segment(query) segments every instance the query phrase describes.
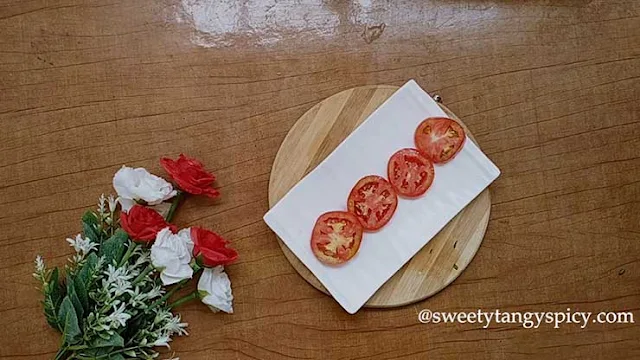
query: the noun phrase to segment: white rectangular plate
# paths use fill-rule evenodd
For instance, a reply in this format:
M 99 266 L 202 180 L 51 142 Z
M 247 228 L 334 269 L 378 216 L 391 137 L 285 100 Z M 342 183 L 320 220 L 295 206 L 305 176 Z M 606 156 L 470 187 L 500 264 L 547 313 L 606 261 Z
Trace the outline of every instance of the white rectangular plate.
M 371 115 L 322 162 L 287 193 L 264 217 L 266 223 L 317 278 L 347 312 L 353 314 L 397 271 L 449 222 L 458 213 L 499 176 L 499 170 L 472 141 L 467 140 L 463 148 L 454 159 L 444 165 L 435 167 L 435 178 L 431 187 L 424 196 L 412 200 L 399 198 L 397 210 L 390 222 L 378 232 L 365 234 L 358 254 L 344 265 L 337 267 L 326 266 L 316 259 L 310 248 L 310 237 L 317 218 L 327 211 L 346 210 L 346 202 L 349 192 L 358 180 L 364 176 L 374 174 L 386 177 L 387 160 L 400 148 L 415 147 L 413 137 L 416 127 L 427 117 L 446 116 L 437 103 L 412 80 L 405 84 Z

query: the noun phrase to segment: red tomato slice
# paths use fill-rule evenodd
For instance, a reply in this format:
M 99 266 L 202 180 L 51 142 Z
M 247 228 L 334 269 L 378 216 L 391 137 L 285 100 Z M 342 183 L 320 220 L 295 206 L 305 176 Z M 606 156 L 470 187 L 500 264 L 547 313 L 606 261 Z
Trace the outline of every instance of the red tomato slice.
M 311 247 L 314 254 L 321 262 L 330 265 L 335 265 L 343 263 L 351 259 L 357 252 L 360 246 L 363 233 L 363 229 L 358 220 L 353 214 L 341 211 L 333 211 L 321 215 L 316 222 L 312 233 L 311 242 Z
M 460 150 L 463 146 L 466 136 L 462 127 L 454 120 L 447 118 L 426 118 L 418 127 L 415 133 L 415 144 L 420 151 L 434 163 L 445 163 L 453 158 Z
M 359 180 L 352 190 L 349 196 L 347 206 L 349 211 L 357 217 L 365 230 L 373 231 L 382 228 L 391 218 L 396 210 L 398 199 L 395 191 L 389 182 L 385 179 L 376 175 L 369 175 Z
M 391 184 L 398 194 L 408 197 L 416 197 L 424 194 L 431 185 L 434 178 L 434 168 L 432 163 L 416 149 L 406 148 L 395 153 L 388 162 L 388 177 Z

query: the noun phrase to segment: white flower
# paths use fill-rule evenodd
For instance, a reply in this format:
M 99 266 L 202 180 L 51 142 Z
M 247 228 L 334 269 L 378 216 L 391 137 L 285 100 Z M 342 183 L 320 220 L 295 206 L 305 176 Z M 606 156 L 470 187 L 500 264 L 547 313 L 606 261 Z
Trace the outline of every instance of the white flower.
M 132 293 L 132 283 L 127 280 L 122 278 L 118 278 L 115 283 L 111 284 L 110 290 L 114 293 L 115 297 L 119 297 L 121 295 L 125 293 Z
M 210 309 L 215 312 L 221 310 L 227 313 L 233 313 L 232 303 L 233 299 L 230 280 L 224 270 L 223 266 L 217 266 L 213 268 L 205 268 L 198 282 L 198 289 L 202 295 L 202 302 L 209 306 Z
M 191 237 L 191 229 L 189 228 L 184 228 L 179 231 L 176 235 L 184 242 L 190 254 L 194 253 L 193 252 L 194 247 L 194 243 Z
M 129 303 L 130 304 L 134 306 L 137 304 L 142 304 L 148 297 L 146 292 L 140 292 L 140 287 L 136 286 L 134 290 L 130 292 L 130 296 Z
M 68 238 L 65 240 L 73 247 L 76 252 L 84 255 L 88 254 L 92 250 L 97 249 L 97 244 L 86 238 L 84 238 L 79 234 L 74 238 L 76 239 Z
M 145 264 L 149 262 L 150 258 L 150 255 L 146 252 L 142 253 L 141 253 L 132 266 L 132 268 L 135 268 Z
M 101 194 L 100 198 L 99 196 L 98 206 L 98 210 L 99 214 L 104 215 L 105 213 L 105 207 L 106 199 L 104 195 L 105 194 Z
M 160 285 L 154 285 L 152 289 L 147 292 L 146 295 L 148 299 L 155 299 L 153 298 L 159 297 L 164 294 L 164 291 Z
M 168 321 L 173 317 L 172 313 L 167 309 L 163 309 L 165 310 L 159 310 L 154 318 L 154 324 L 161 324 Z
M 132 168 L 124 166 L 114 174 L 113 182 L 113 186 L 118 194 L 123 211 L 127 211 L 134 205 L 136 200 L 142 200 L 151 205 L 156 205 L 176 195 L 176 191 L 173 189 L 172 185 L 165 180 L 155 175 L 151 174 L 144 168 Z
M 173 234 L 168 226 L 157 233 L 154 243 L 151 248 L 151 263 L 161 272 L 160 276 L 164 285 L 171 285 L 185 279 L 191 278 L 193 274 L 193 270 L 189 264 L 192 258 L 192 254 L 186 241 L 184 235 Z
M 35 261 L 35 268 L 36 274 L 43 274 L 46 268 L 45 265 L 44 261 L 41 255 L 37 255 Z
M 125 305 L 124 303 L 120 303 L 120 307 L 119 307 L 114 303 L 113 307 L 114 311 L 114 312 L 109 315 L 108 319 L 111 323 L 115 324 L 119 324 L 119 326 L 123 327 L 125 326 L 127 321 L 131 318 L 131 315 L 124 312 L 125 310 Z
M 181 323 L 181 317 L 179 314 L 175 316 L 171 316 L 168 322 L 165 323 L 163 330 L 167 331 L 169 335 L 176 334 L 180 336 L 185 335 L 189 335 L 185 328 L 188 326 L 188 323 Z
M 129 280 L 133 279 L 133 274 L 127 273 L 126 267 L 116 267 L 109 263 L 107 270 L 103 273 L 106 275 L 106 279 L 103 279 L 103 288 L 109 291 L 114 293 L 118 296 L 126 292 L 130 292 L 131 284 Z
M 108 198 L 108 206 L 111 213 L 115 212 L 117 206 L 119 202 L 119 197 L 114 197 L 111 193 Z
M 166 334 L 163 334 L 159 335 L 152 345 L 153 346 L 165 346 L 168 348 L 170 348 L 169 344 L 168 344 L 171 340 L 171 338 Z

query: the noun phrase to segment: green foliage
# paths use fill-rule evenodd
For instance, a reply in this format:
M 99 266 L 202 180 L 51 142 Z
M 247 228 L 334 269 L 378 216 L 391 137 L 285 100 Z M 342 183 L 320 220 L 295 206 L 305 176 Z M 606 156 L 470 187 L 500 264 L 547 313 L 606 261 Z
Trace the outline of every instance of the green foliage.
M 115 333 L 112 333 L 107 339 L 101 338 L 95 339 L 91 344 L 91 346 L 95 348 L 114 347 L 118 347 L 120 348 L 124 347 L 124 340 L 119 334 Z
M 72 345 L 78 343 L 81 339 L 82 332 L 78 323 L 78 318 L 76 314 L 76 311 L 68 295 L 62 301 L 58 315 L 58 321 L 62 326 L 63 340 L 63 344 Z
M 103 243 L 98 252 L 98 256 L 104 257 L 106 265 L 107 264 L 117 263 L 121 260 L 125 250 L 125 244 L 128 239 L 128 235 L 123 229 L 118 229 L 115 234 Z
M 82 218 L 82 225 L 84 237 L 90 239 L 91 241 L 99 243 L 101 241 L 100 230 L 99 231 L 100 226 L 98 222 L 98 218 L 96 214 L 92 211 L 87 211 Z
M 154 359 L 159 355 L 153 346 L 167 343 L 172 335 L 186 333 L 181 327 L 180 318 L 171 313 L 168 303 L 169 298 L 150 260 L 150 249 L 129 240 L 127 233 L 118 227 L 118 221 L 113 219 L 113 210 L 97 212 L 87 211 L 82 218 L 83 238 L 71 243 L 77 251 L 64 273 L 55 268 L 48 271 L 41 257 L 37 258 L 34 276 L 42 285 L 44 311 L 48 324 L 62 332 L 61 347 L 54 359 L 99 359 L 103 360 Z M 88 247 L 85 238 L 97 245 Z M 102 198 L 100 208 L 104 209 L 104 199 Z
M 50 273 L 46 284 L 43 289 L 44 297 L 43 304 L 45 316 L 49 325 L 54 328 L 61 329 L 61 325 L 59 324 L 57 315 L 63 296 L 63 291 L 59 283 L 59 272 L 57 268 L 54 268 Z
M 78 271 L 76 281 L 79 281 L 83 283 L 85 289 L 90 288 L 93 280 L 99 271 L 101 270 L 98 266 L 98 257 L 96 253 L 92 252 L 86 258 L 83 267 Z
M 74 308 L 78 324 L 81 325 L 82 319 L 84 319 L 84 308 L 75 287 L 75 283 L 74 279 L 67 275 L 66 281 L 67 289 L 67 298 L 69 298 Z
M 76 276 L 73 280 L 73 286 L 79 301 L 82 306 L 83 311 L 86 313 L 89 309 L 89 297 L 84 283 L 82 279 Z

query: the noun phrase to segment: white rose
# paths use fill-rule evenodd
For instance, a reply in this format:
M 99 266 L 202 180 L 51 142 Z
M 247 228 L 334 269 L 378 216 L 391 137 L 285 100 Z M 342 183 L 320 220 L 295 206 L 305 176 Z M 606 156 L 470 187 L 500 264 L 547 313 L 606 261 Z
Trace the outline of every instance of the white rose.
M 177 234 L 173 234 L 168 227 L 158 232 L 154 243 L 151 248 L 151 261 L 154 266 L 161 271 L 160 277 L 164 285 L 170 285 L 179 282 L 184 279 L 192 278 L 193 270 L 190 265 L 192 255 L 185 237 L 187 236 L 184 229 Z M 191 240 L 189 235 L 189 242 Z
M 230 280 L 224 270 L 223 266 L 217 266 L 213 268 L 205 268 L 198 282 L 198 289 L 201 294 L 203 304 L 208 305 L 211 310 L 215 312 L 221 310 L 227 313 L 233 313 L 232 303 L 233 299 Z
M 176 234 L 185 244 L 189 253 L 189 254 L 193 254 L 194 244 L 194 243 L 191 237 L 191 229 L 189 228 L 186 228 L 182 229 Z
M 119 196 L 122 209 L 126 212 L 134 205 L 136 200 L 143 200 L 150 205 L 157 205 L 177 194 L 170 183 L 159 177 L 150 173 L 145 168 L 132 168 L 124 166 L 115 173 L 113 180 L 113 186 Z

